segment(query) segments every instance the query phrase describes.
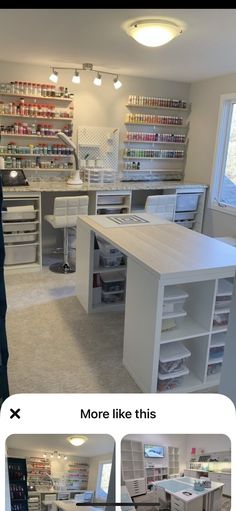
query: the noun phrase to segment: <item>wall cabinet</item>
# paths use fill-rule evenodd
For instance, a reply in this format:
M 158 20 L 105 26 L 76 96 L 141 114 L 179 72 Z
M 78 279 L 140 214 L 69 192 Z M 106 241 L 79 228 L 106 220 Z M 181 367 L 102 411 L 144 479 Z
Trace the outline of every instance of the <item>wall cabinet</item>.
M 21 271 L 29 270 L 33 271 L 41 269 L 42 263 L 41 259 L 42 255 L 41 242 L 41 194 L 29 193 L 14 194 L 6 193 L 4 196 L 2 218 L 3 229 L 5 249 L 5 267 L 7 271 L 23 270 Z
M 28 171 L 44 170 L 47 171 L 69 171 L 73 165 L 71 158 L 71 149 L 62 144 L 57 136 L 57 131 L 64 131 L 68 136 L 72 136 L 73 104 L 68 92 L 67 95 L 55 96 L 55 90 L 51 91 L 51 86 L 39 84 L 38 93 L 32 94 L 26 93 L 27 87 L 21 87 L 22 93 L 14 92 L 15 88 L 10 86 L 10 84 L 1 84 L 0 93 L 0 115 L 1 123 L 0 132 L 1 138 L 0 151 L 0 155 L 4 157 L 6 168 L 22 168 Z M 37 92 L 37 88 L 32 89 Z M 43 89 L 45 86 L 47 90 Z
M 141 175 L 143 180 L 166 179 L 181 179 L 183 175 L 187 143 L 187 132 L 188 126 L 187 119 L 189 112 L 189 107 L 184 100 L 173 100 L 165 98 L 148 98 L 141 96 L 129 96 L 127 107 L 130 111 L 126 114 L 125 123 L 127 130 L 124 140 L 123 157 L 123 172 L 122 179 L 126 180 L 130 179 L 139 180 Z

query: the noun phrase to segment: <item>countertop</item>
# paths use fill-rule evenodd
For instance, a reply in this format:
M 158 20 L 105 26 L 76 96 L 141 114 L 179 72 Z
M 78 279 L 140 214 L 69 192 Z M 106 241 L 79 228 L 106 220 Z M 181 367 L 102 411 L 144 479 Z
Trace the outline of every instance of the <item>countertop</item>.
M 235 248 L 228 245 L 215 239 L 170 222 L 155 215 L 148 215 L 140 212 L 138 216 L 147 221 L 136 225 L 123 225 L 115 226 L 116 224 L 110 220 L 109 215 L 84 215 L 78 217 L 78 223 L 79 227 L 85 227 L 99 234 L 109 242 L 118 248 L 121 252 L 137 261 L 155 274 L 160 279 L 170 280 L 177 278 L 185 278 L 191 271 L 193 279 L 206 276 L 209 278 L 215 278 L 216 272 L 221 272 L 225 270 L 235 271 L 236 265 L 236 253 Z M 126 215 L 122 214 L 122 221 L 125 221 L 125 217 L 130 217 L 130 214 Z M 112 215 L 112 218 L 119 217 L 121 215 Z M 153 218 L 153 222 L 149 222 L 149 218 Z M 110 226 L 105 227 L 105 222 Z
M 69 185 L 64 181 L 40 181 L 30 182 L 29 186 L 15 186 L 17 187 L 9 186 L 3 187 L 3 192 L 41 192 L 56 192 L 83 191 L 81 192 L 91 191 L 108 190 L 106 191 L 127 190 L 146 190 L 171 189 L 176 188 L 176 189 L 189 187 L 189 188 L 197 186 L 203 188 L 203 189 L 208 187 L 207 185 L 199 183 L 195 183 L 180 181 L 152 181 L 134 182 L 136 181 L 128 182 L 120 182 L 120 181 L 112 183 L 96 184 L 83 183 L 82 185 Z
M 211 488 L 206 488 L 202 491 L 194 490 L 194 484 L 195 478 L 189 478 L 189 482 L 182 481 L 181 478 L 176 478 L 172 480 L 172 479 L 163 480 L 157 483 L 157 486 L 164 488 L 166 492 L 180 499 L 184 502 L 189 502 L 196 499 L 204 496 L 219 489 L 224 487 L 223 483 L 211 482 Z M 185 492 L 189 492 L 191 495 L 185 495 L 184 491 Z M 183 487 L 178 490 L 178 486 Z

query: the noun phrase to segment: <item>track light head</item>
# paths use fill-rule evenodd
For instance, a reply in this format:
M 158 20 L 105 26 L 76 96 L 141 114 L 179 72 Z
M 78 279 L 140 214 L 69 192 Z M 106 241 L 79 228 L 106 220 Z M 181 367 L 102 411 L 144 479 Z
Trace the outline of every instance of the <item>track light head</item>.
M 58 72 L 54 70 L 54 67 L 52 70 L 51 76 L 50 74 L 49 78 L 53 83 L 57 83 L 58 81 Z
M 118 76 L 118 74 L 116 78 L 114 78 L 113 83 L 114 87 L 116 90 L 120 88 L 122 86 L 122 82 L 119 80 Z
M 72 82 L 76 84 L 79 84 L 80 82 L 80 77 L 78 69 L 77 71 L 76 69 L 72 78 Z
M 101 86 L 102 82 L 102 77 L 100 73 L 98 72 L 96 76 L 93 81 L 94 85 L 99 86 Z

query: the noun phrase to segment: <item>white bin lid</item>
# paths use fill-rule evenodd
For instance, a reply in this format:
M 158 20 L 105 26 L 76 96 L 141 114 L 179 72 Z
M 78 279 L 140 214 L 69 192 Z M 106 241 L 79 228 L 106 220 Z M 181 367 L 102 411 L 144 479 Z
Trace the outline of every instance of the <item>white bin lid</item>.
M 105 283 L 115 282 L 124 281 L 125 279 L 124 273 L 119 271 L 115 272 L 108 272 L 101 274 L 101 280 Z
M 189 374 L 189 369 L 186 367 L 185 366 L 182 370 L 173 372 L 171 373 L 163 374 L 159 373 L 158 375 L 158 379 L 161 380 L 173 379 L 174 378 Z
M 171 343 L 168 343 L 160 346 L 160 356 L 159 358 L 162 363 L 173 361 L 192 356 L 191 355 L 191 352 L 180 342 L 175 342 Z

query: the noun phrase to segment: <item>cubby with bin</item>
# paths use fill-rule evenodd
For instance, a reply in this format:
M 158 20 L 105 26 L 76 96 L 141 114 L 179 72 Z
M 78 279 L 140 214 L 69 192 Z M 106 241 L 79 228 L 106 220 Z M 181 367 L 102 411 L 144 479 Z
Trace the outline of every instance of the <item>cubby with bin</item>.
M 138 441 L 130 440 L 122 440 L 121 445 L 121 474 L 122 480 L 126 486 L 131 496 L 139 495 L 146 492 L 147 487 L 146 482 L 146 472 L 144 462 L 143 443 Z

